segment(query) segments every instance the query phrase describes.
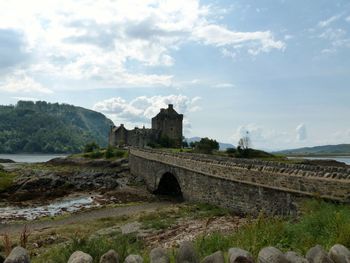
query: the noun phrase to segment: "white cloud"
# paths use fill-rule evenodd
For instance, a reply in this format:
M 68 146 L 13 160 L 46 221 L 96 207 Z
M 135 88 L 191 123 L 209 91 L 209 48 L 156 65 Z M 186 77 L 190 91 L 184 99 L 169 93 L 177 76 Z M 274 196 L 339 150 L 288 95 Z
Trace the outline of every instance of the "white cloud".
M 231 83 L 220 83 L 216 84 L 212 87 L 219 88 L 231 88 L 235 87 L 235 85 Z
M 284 50 L 285 45 L 282 41 L 278 41 L 274 39 L 273 34 L 269 31 L 244 32 L 240 32 L 232 31 L 220 25 L 208 24 L 195 28 L 193 33 L 198 39 L 203 40 L 205 44 L 214 45 L 219 47 L 226 46 L 232 46 L 238 48 L 242 47 L 242 45 L 248 47 L 251 54 L 255 55 L 261 52 L 268 52 L 273 49 Z
M 49 94 L 53 93 L 53 91 L 45 87 L 41 84 L 37 82 L 33 79 L 24 74 L 18 74 L 7 78 L 4 84 L 0 86 L 0 91 L 2 91 L 10 93 L 40 93 Z
M 70 79 L 91 79 L 98 80 L 106 84 L 133 86 L 150 86 L 154 85 L 167 86 L 171 85 L 172 75 L 151 73 L 154 66 L 170 67 L 176 63 L 173 54 L 183 45 L 191 41 L 203 43 L 219 47 L 245 48 L 253 55 L 275 49 L 282 51 L 286 44 L 275 39 L 270 31 L 244 32 L 238 32 L 232 31 L 221 25 L 217 25 L 214 18 L 216 7 L 203 5 L 199 0 L 180 0 L 176 1 L 148 0 L 105 0 L 97 1 L 85 0 L 67 1 L 53 0 L 49 1 L 37 0 L 26 2 L 19 0 L 6 1 L 0 0 L 0 6 L 1 28 L 9 28 L 23 33 L 26 40 L 26 48 L 34 58 L 30 67 L 26 69 L 28 76 L 41 74 L 47 76 Z M 133 63 L 137 65 L 130 70 L 129 65 Z
M 350 46 L 350 39 L 347 34 L 347 33 L 344 29 L 338 28 L 336 29 L 332 28 L 328 28 L 317 37 L 327 40 L 330 43 L 331 47 L 329 48 L 323 49 L 323 53 L 335 53 L 338 49 L 339 48 L 349 48 Z
M 296 129 L 296 133 L 297 133 L 296 137 L 298 141 L 305 141 L 307 138 L 307 131 L 306 126 L 303 122 L 302 124 L 299 124 Z
M 318 25 L 320 27 L 326 27 L 328 26 L 339 19 L 342 15 L 335 15 L 325 20 L 319 22 Z
M 226 48 L 224 48 L 221 50 L 221 54 L 222 53 L 224 57 L 228 57 L 233 59 L 237 57 L 237 53 Z
M 348 22 L 350 22 L 350 16 L 349 16 L 344 19 Z
M 284 36 L 285 41 L 286 40 L 289 40 L 295 38 L 293 37 L 295 36 L 291 35 L 288 34 Z
M 39 100 L 38 98 L 28 97 L 13 97 L 11 98 L 19 101 L 39 101 Z
M 190 127 L 189 123 L 186 117 L 187 113 L 201 110 L 198 105 L 199 97 L 190 98 L 183 95 L 170 95 L 166 96 L 154 96 L 150 97 L 144 96 L 137 97 L 131 101 L 127 101 L 119 97 L 113 98 L 98 102 L 93 107 L 94 110 L 104 113 L 112 119 L 116 124 L 123 122 L 132 125 L 149 124 L 151 118 L 157 114 L 161 108 L 167 108 L 167 104 L 173 104 L 175 109 L 177 112 L 185 115 L 184 123 L 186 127 Z

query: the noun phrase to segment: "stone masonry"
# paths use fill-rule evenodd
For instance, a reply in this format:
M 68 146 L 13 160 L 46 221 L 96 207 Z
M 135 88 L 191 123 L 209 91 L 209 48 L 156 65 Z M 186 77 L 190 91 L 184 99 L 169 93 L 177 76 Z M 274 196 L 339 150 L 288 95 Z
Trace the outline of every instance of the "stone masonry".
M 131 174 L 141 176 L 145 179 L 148 189 L 152 192 L 156 191 L 163 176 L 173 175 L 180 186 L 184 200 L 204 202 L 225 207 L 241 213 L 257 214 L 262 210 L 270 214 L 293 214 L 297 212 L 300 201 L 306 198 L 314 197 L 343 202 L 350 202 L 350 169 L 344 168 L 294 164 L 282 163 L 270 161 L 255 160 L 228 158 L 194 154 L 182 153 L 175 154 L 157 150 L 131 148 L 129 158 Z

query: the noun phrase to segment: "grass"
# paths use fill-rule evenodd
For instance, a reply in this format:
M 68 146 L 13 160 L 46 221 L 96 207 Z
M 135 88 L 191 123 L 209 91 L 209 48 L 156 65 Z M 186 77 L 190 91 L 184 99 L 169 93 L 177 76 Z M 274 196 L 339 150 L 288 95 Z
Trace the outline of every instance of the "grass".
M 195 219 L 210 218 L 229 214 L 228 210 L 207 204 L 181 204 L 178 208 L 170 209 L 164 211 L 160 211 L 156 213 L 147 213 L 139 217 L 138 220 L 143 224 L 143 228 L 147 229 L 151 229 L 160 230 L 166 229 L 174 225 L 179 218 L 191 218 Z
M 271 217 L 261 214 L 256 218 L 247 218 L 247 223 L 241 226 L 238 230 L 226 233 L 214 233 L 197 237 L 194 241 L 197 251 L 201 258 L 220 250 L 226 253 L 230 247 L 239 247 L 252 253 L 256 257 L 261 249 L 267 246 L 274 246 L 285 252 L 291 250 L 298 252 L 305 255 L 308 249 L 320 243 L 326 250 L 338 243 L 350 248 L 350 206 L 346 204 L 336 204 L 313 199 L 303 204 L 300 217 L 296 218 Z M 47 262 L 66 262 L 71 254 L 76 250 L 80 250 L 90 254 L 94 258 L 94 262 L 98 262 L 100 256 L 110 249 L 115 249 L 121 257 L 121 262 L 130 253 L 143 255 L 147 263 L 149 250 L 146 245 L 134 235 L 121 235 L 118 231 L 100 236 L 93 235 L 97 230 L 121 225 L 130 222 L 138 221 L 142 223 L 144 228 L 161 230 L 173 226 L 179 218 L 189 218 L 204 219 L 231 214 L 227 210 L 204 204 L 191 204 L 185 203 L 158 211 L 130 217 L 126 216 L 118 218 L 105 218 L 92 221 L 88 224 L 68 225 L 56 230 L 50 230 L 50 234 L 58 234 L 69 242 L 49 245 L 43 249 L 39 255 L 33 258 L 32 262 L 36 263 Z M 176 250 L 171 249 L 169 253 L 173 263 Z M 30 242 L 34 241 L 35 236 L 31 238 Z M 43 233 L 36 233 L 42 237 Z
M 14 178 L 15 180 L 16 174 L 8 172 L 5 171 L 1 165 L 0 168 L 0 192 L 6 189 L 12 185 Z
M 196 239 L 195 244 L 200 256 L 203 257 L 211 254 L 218 250 L 226 251 L 231 247 L 239 247 L 251 252 L 256 257 L 260 250 L 267 246 L 273 246 L 278 248 L 283 251 L 292 250 L 304 254 L 312 247 L 318 244 L 322 245 L 327 250 L 335 244 L 339 243 L 350 248 L 350 207 L 347 205 L 333 204 L 314 200 L 306 203 L 303 208 L 303 214 L 299 220 L 291 219 L 285 219 L 277 217 L 268 217 L 261 215 L 256 219 L 241 227 L 237 232 L 224 235 L 218 233 L 214 233 L 208 236 L 203 236 Z
M 56 247 L 51 249 L 45 253 L 33 259 L 32 263 L 66 263 L 72 253 L 79 250 L 89 254 L 93 257 L 94 263 L 98 263 L 101 256 L 109 250 L 112 249 L 116 250 L 118 252 L 121 262 L 130 254 L 134 253 L 138 253 L 142 250 L 143 246 L 142 242 L 134 235 L 125 235 L 117 234 L 112 237 L 101 237 L 90 239 L 87 237 L 81 237 L 77 236 L 67 243 Z

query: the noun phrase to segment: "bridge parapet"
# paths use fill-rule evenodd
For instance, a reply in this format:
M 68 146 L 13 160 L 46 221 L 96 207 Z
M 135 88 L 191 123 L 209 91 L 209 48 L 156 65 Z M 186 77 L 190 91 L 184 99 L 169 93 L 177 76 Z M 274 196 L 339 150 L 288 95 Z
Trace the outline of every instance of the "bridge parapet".
M 306 196 L 316 196 L 328 199 L 346 202 L 350 201 L 350 169 L 339 167 L 327 167 L 310 165 L 283 163 L 271 161 L 240 159 L 195 154 L 185 153 L 173 153 L 157 150 L 150 149 L 130 148 L 130 156 L 136 156 L 145 160 L 161 163 L 169 166 L 183 169 L 210 177 L 218 178 L 226 180 L 258 187 L 262 187 Z

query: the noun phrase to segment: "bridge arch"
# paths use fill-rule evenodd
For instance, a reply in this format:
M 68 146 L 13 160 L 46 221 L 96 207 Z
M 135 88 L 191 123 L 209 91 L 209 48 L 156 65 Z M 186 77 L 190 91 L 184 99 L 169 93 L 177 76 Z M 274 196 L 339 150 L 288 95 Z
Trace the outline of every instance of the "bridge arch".
M 183 199 L 183 195 L 179 179 L 178 178 L 175 174 L 175 173 L 168 171 L 160 171 L 159 175 L 155 177 L 157 178 L 155 190 L 153 193 L 157 195 L 164 195 L 176 198 L 181 200 Z

